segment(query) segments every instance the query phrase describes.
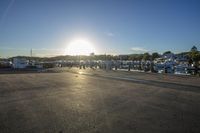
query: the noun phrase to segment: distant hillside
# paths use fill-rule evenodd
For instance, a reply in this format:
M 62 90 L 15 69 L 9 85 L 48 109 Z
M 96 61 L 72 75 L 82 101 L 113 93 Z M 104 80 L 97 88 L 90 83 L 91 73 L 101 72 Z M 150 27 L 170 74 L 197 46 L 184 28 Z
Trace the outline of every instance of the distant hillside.
M 154 59 L 153 55 L 158 55 L 155 57 L 160 57 L 163 55 L 156 53 L 151 53 L 153 54 L 145 53 L 143 54 L 135 54 L 119 55 L 104 55 L 106 54 L 100 55 L 95 55 L 85 56 L 87 55 L 75 56 L 67 55 L 63 56 L 47 57 L 38 57 L 22 56 L 17 56 L 9 58 L 8 60 L 12 60 L 12 59 L 17 57 L 18 58 L 25 58 L 29 60 L 42 61 L 49 61 L 66 60 L 121 60 L 119 59 L 126 60 L 137 60 L 148 59 L 146 60 L 150 59 Z M 183 52 L 175 54 L 176 55 L 186 56 L 189 57 L 191 52 Z M 199 54 L 197 55 L 200 55 L 200 51 L 195 51 Z M 6 59 L 0 58 L 0 60 L 4 60 Z

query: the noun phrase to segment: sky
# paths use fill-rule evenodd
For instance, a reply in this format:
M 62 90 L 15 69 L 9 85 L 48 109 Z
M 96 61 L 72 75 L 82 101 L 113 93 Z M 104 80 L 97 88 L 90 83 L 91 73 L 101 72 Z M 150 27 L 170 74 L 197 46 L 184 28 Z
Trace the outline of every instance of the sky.
M 157 52 L 161 53 L 168 50 L 176 53 L 184 51 L 189 51 L 194 44 L 200 50 L 200 0 L 0 0 L 0 57 L 9 57 L 17 55 L 30 55 L 30 49 L 33 49 L 33 56 L 52 56 L 62 54 L 67 54 L 65 51 L 70 42 L 80 39 L 88 40 L 95 49 L 95 54 L 129 54 L 149 52 Z

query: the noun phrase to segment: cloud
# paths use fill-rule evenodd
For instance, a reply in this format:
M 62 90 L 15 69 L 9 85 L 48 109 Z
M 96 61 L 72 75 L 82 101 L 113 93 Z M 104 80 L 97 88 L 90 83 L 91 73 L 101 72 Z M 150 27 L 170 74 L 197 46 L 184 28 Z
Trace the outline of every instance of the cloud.
M 147 52 L 148 52 L 148 50 L 144 48 L 140 47 L 132 47 L 131 50 L 138 53 Z
M 106 32 L 106 35 L 110 37 L 114 37 L 116 35 L 114 33 L 110 32 Z

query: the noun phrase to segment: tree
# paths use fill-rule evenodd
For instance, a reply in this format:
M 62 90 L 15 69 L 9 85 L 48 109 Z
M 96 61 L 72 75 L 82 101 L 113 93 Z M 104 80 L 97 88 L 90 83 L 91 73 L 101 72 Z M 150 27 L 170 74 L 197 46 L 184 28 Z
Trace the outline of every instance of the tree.
M 167 51 L 162 54 L 164 55 L 173 53 L 171 51 Z
M 191 48 L 191 52 L 195 52 L 198 51 L 196 46 L 194 46 Z
M 191 58 L 189 58 L 188 63 L 190 66 L 192 65 L 193 61 Z
M 138 60 L 137 56 L 138 58 L 138 54 L 132 54 L 130 55 L 129 55 L 128 59 L 131 60 Z
M 147 51 L 147 53 L 144 53 L 143 58 L 145 60 L 150 60 L 150 55 Z
M 200 61 L 200 53 L 197 51 L 193 51 L 189 53 L 189 55 L 190 59 L 191 59 L 195 62 L 196 62 Z
M 159 54 L 157 52 L 153 52 L 155 53 L 152 53 L 152 60 L 156 59 L 154 58 L 159 58 Z
M 137 60 L 142 60 L 143 59 L 143 55 L 141 54 L 140 54 L 136 56 Z
M 136 60 L 135 55 L 129 55 L 128 60 Z

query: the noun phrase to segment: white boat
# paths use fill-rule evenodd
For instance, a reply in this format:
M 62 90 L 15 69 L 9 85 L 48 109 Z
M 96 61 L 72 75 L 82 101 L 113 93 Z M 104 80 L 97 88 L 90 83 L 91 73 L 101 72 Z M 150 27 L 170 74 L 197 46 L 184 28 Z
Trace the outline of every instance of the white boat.
M 179 65 L 175 66 L 175 70 L 174 74 L 185 75 L 190 75 L 188 72 L 188 65 L 184 64 Z

